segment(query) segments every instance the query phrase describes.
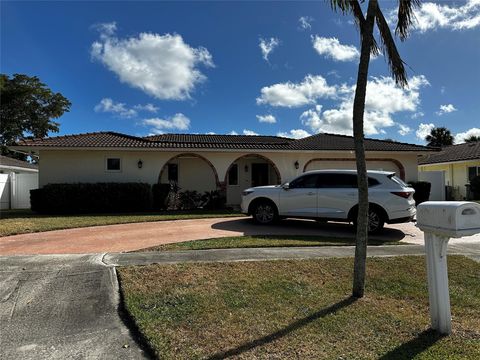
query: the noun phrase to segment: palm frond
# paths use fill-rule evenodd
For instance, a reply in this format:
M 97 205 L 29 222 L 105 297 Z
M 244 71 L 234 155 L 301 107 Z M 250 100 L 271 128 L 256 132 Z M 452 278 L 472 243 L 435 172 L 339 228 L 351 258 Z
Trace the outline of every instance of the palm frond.
M 362 34 L 363 34 L 362 28 L 364 23 L 365 23 L 365 18 L 359 3 L 358 0 L 350 0 L 351 11 L 354 17 L 355 24 L 361 35 Z M 371 54 L 374 56 L 378 56 L 380 52 L 379 46 L 374 38 L 372 38 Z
M 403 60 L 401 58 L 396 46 L 389 27 L 387 21 L 386 21 L 382 12 L 378 6 L 377 11 L 375 16 L 377 25 L 380 33 L 380 37 L 382 44 L 382 50 L 387 60 L 390 70 L 392 76 L 395 80 L 396 84 L 402 87 L 408 86 L 408 82 Z
M 330 5 L 332 9 L 336 12 L 338 10 L 339 10 L 344 14 L 346 14 L 350 12 L 351 10 L 351 5 L 352 1 L 350 0 L 330 0 Z
M 420 7 L 420 0 L 399 0 L 398 15 L 397 23 L 395 33 L 403 42 L 407 38 L 409 34 L 409 30 L 413 24 L 415 18 L 414 9 Z

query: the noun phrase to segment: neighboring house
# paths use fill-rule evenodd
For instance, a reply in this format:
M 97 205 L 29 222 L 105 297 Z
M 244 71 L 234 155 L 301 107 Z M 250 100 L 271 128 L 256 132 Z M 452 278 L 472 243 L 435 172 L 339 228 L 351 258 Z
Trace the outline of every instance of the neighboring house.
M 11 209 L 30 208 L 30 190 L 38 188 L 38 166 L 27 162 L 0 155 L 0 209 Z
M 435 171 L 444 173 L 445 183 L 450 190 L 450 195 L 446 197 L 458 200 L 468 199 L 469 196 L 467 188 L 471 179 L 480 174 L 480 142 L 474 142 L 449 146 L 444 148 L 439 152 L 426 155 L 420 158 L 418 167 L 420 172 L 428 172 Z
M 283 183 L 308 170 L 321 169 L 356 169 L 353 137 L 329 134 L 320 134 L 297 140 L 272 136 L 170 134 L 152 136 L 141 138 L 113 132 L 99 132 L 39 139 L 28 139 L 20 141 L 11 149 L 37 154 L 40 158 L 40 186 L 50 183 L 99 182 L 128 182 L 167 183 L 176 180 L 182 190 L 195 190 L 201 192 L 218 189 L 225 192 L 228 204 L 235 205 L 240 203 L 241 193 L 247 187 Z M 382 140 L 366 139 L 365 143 L 368 168 L 392 171 L 408 181 L 417 180 L 417 157 L 433 150 L 424 146 Z

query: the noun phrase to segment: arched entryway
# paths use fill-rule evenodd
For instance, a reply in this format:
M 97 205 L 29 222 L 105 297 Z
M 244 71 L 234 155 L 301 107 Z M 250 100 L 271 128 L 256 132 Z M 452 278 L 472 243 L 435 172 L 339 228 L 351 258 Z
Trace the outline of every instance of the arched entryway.
M 249 154 L 237 158 L 229 167 L 226 173 L 224 184 L 226 189 L 226 197 L 228 205 L 239 205 L 241 201 L 241 194 L 244 189 L 256 186 L 273 185 L 281 184 L 281 176 L 277 167 L 273 162 L 273 161 L 264 156 L 256 154 Z
M 172 157 L 162 168 L 159 175 L 159 183 L 167 184 L 173 181 L 177 182 L 182 191 L 196 191 L 200 193 L 207 191 L 217 190 L 220 184 L 216 169 L 210 161 L 202 156 L 194 153 L 184 153 Z

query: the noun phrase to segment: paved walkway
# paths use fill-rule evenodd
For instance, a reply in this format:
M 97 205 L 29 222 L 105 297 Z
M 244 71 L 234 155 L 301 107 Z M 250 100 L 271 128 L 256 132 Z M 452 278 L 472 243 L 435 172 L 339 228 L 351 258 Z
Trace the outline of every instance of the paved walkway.
M 146 357 L 133 339 L 129 330 L 120 319 L 118 311 L 119 299 L 118 285 L 114 267 L 107 266 L 101 261 L 102 255 L 75 255 L 47 256 L 26 256 L 0 257 L 0 358 L 16 360 L 33 359 L 37 360 L 46 359 L 142 359 Z

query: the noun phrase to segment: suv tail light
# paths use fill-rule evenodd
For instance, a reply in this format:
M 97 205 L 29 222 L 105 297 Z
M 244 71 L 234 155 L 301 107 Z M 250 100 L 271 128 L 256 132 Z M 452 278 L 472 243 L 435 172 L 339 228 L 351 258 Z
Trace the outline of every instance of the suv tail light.
M 408 199 L 412 193 L 413 192 L 405 192 L 399 191 L 401 192 L 390 192 L 393 194 L 399 196 L 403 198 Z

